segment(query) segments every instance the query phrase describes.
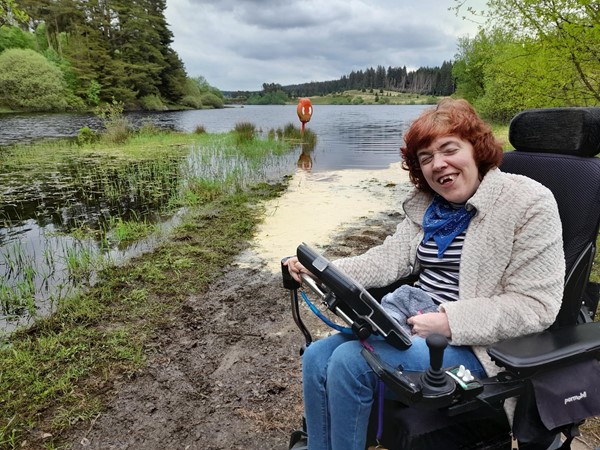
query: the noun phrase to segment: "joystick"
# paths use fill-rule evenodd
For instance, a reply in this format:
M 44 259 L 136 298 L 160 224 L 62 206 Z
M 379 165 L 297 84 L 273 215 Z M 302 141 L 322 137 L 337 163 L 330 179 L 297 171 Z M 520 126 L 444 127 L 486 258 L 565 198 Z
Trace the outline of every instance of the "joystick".
M 424 397 L 438 397 L 450 394 L 455 390 L 455 384 L 446 374 L 442 369 L 442 364 L 444 351 L 448 344 L 447 338 L 440 334 L 431 334 L 426 339 L 426 343 L 429 349 L 430 357 L 430 366 L 421 378 L 422 389 Z

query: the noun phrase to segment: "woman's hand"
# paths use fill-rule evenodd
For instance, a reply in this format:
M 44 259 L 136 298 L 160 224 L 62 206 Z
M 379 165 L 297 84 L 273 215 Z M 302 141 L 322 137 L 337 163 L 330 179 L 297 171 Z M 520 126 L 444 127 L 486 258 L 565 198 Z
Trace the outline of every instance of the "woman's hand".
M 448 338 L 451 338 L 451 333 L 447 316 L 445 312 L 433 312 L 413 316 L 407 319 L 407 324 L 411 326 L 413 334 L 425 338 L 430 334 L 435 333 L 441 334 Z
M 302 283 L 301 275 L 302 273 L 311 274 L 298 260 L 297 256 L 292 256 L 282 263 L 287 266 L 290 274 L 297 282 Z

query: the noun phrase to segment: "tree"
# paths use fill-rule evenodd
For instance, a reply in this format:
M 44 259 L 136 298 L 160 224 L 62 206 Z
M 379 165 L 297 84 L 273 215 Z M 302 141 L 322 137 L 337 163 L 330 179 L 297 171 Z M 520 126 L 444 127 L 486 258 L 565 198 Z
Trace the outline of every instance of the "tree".
M 551 98 L 559 98 L 566 104 L 570 104 L 574 101 L 584 105 L 600 103 L 600 21 L 600 7 L 598 3 L 587 0 L 556 0 L 550 1 L 528 0 L 488 0 L 488 11 L 484 14 L 487 18 L 485 30 L 501 30 L 508 34 L 524 47 L 544 51 L 546 68 L 551 70 L 553 76 L 562 76 L 554 85 L 555 90 L 549 94 Z M 467 7 L 467 11 L 475 13 L 472 7 Z M 461 1 L 457 11 L 463 6 L 465 2 Z
M 24 48 L 35 49 L 36 43 L 33 35 L 24 31 L 19 27 L 7 25 L 2 25 L 0 28 L 0 53 L 4 50 L 10 48 Z
M 9 49 L 0 54 L 0 103 L 15 109 L 21 109 L 47 111 L 49 110 L 60 111 L 68 108 L 70 95 L 63 77 L 61 70 L 37 52 L 27 49 Z
M 23 23 L 27 21 L 28 17 L 26 13 L 20 8 L 16 5 L 14 0 L 0 0 L 0 26 L 5 25 L 13 25 L 17 23 Z

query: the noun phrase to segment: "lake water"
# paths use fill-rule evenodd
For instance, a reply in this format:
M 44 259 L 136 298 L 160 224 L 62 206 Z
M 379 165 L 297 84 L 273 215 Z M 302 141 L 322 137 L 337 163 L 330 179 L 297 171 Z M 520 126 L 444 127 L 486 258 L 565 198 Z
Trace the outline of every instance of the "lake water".
M 400 160 L 399 151 L 403 133 L 410 123 L 426 106 L 418 105 L 314 105 L 312 120 L 305 126 L 317 134 L 318 141 L 312 155 L 312 171 L 347 169 L 384 169 L 391 163 Z M 165 112 L 129 113 L 128 117 L 136 127 L 146 120 L 161 127 L 191 132 L 199 125 L 203 125 L 207 132 L 226 132 L 232 130 L 238 122 L 251 122 L 266 133 L 269 129 L 283 128 L 288 122 L 300 126 L 295 105 L 234 107 L 222 109 Z M 87 126 L 96 130 L 102 128 L 99 120 L 91 114 L 0 114 L 0 146 L 46 138 L 75 137 L 80 128 Z
M 305 174 L 301 185 L 319 193 L 319 200 L 322 204 L 328 197 L 323 192 L 334 192 L 336 185 L 347 186 L 339 180 L 349 180 L 347 184 L 354 185 L 363 178 L 357 171 L 370 179 L 380 178 L 374 171 L 385 177 L 390 165 L 400 161 L 399 149 L 404 131 L 425 106 L 370 105 L 356 106 L 325 106 L 315 105 L 312 120 L 305 126 L 317 135 L 317 145 L 309 151 L 297 148 L 296 153 L 283 157 L 274 173 L 275 177 L 296 172 Z M 43 316 L 54 307 L 46 299 L 61 298 L 77 287 L 78 282 L 65 276 L 73 254 L 93 257 L 99 250 L 97 243 L 75 239 L 62 232 L 69 232 L 69 222 L 87 220 L 95 214 L 105 214 L 97 208 L 105 203 L 94 204 L 75 199 L 67 204 L 58 203 L 60 212 L 49 211 L 49 218 L 39 217 L 37 209 L 32 216 L 20 210 L 19 221 L 12 221 L 13 226 L 0 225 L 0 301 L 4 302 L 16 290 L 22 298 L 35 300 L 30 306 Z M 300 126 L 294 105 L 280 106 L 248 106 L 223 109 L 153 113 L 129 113 L 128 117 L 135 127 L 149 121 L 159 127 L 191 132 L 201 125 L 210 133 L 231 131 L 239 122 L 250 122 L 265 134 L 272 129 L 283 128 L 290 123 Z M 102 125 L 95 116 L 88 114 L 0 114 L 0 146 L 35 141 L 40 139 L 74 137 L 80 128 L 87 126 L 98 131 Z M 55 195 L 61 198 L 66 195 L 61 183 L 37 183 L 36 188 L 47 207 L 50 199 Z M 151 248 L 155 244 L 146 242 L 123 249 L 113 249 L 108 256 L 111 260 L 122 260 Z M 325 203 L 325 211 L 339 208 L 355 211 L 358 198 L 354 193 L 348 204 L 341 203 L 342 196 L 336 195 L 331 204 Z M 0 331 L 10 329 L 28 316 L 4 317 L 0 307 Z M 4 182 L 0 190 L 0 198 L 9 198 L 8 192 L 20 188 Z M 162 224 L 165 229 L 178 221 L 176 217 Z M 400 181 L 402 175 L 394 173 L 389 183 Z M 323 216 L 331 215 L 324 212 L 319 221 L 319 229 L 323 228 Z M 376 199 L 386 198 L 385 192 L 377 192 Z M 1 211 L 16 205 L 0 204 Z M 365 199 L 369 204 L 375 202 L 372 197 Z M 29 203 L 36 204 L 36 198 L 31 198 Z M 66 174 L 54 174 L 57 179 Z M 340 170 L 348 175 L 339 175 Z M 22 310 L 28 309 L 25 303 Z

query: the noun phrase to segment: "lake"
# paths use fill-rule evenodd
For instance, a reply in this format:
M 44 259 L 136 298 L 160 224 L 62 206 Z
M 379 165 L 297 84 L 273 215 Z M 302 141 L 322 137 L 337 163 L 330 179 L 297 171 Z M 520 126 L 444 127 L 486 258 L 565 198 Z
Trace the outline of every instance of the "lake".
M 122 217 L 122 212 L 112 208 L 122 206 L 122 198 L 112 205 L 103 198 L 96 198 L 94 185 L 82 194 L 64 181 L 69 179 L 90 180 L 89 172 L 97 162 L 87 159 L 79 162 L 75 156 L 68 165 L 49 174 L 41 173 L 32 180 L 15 178 L 14 171 L 21 170 L 22 166 L 0 170 L 0 219 L 0 305 L 0 333 L 28 320 L 29 314 L 44 315 L 53 309 L 55 300 L 69 295 L 82 282 L 73 274 L 81 263 L 93 262 L 99 253 L 116 263 L 155 246 L 155 241 L 138 242 L 125 248 L 102 248 L 94 239 L 72 237 L 69 233 L 80 226 L 95 228 L 100 219 Z M 399 150 L 403 133 L 410 123 L 427 106 L 370 105 L 354 106 L 317 105 L 306 128 L 317 134 L 315 149 L 297 149 L 274 162 L 272 171 L 267 167 L 258 177 L 274 179 L 297 171 L 315 173 L 356 170 L 381 170 L 400 160 Z M 135 127 L 148 121 L 161 128 L 192 132 L 200 125 L 209 133 L 229 132 L 240 122 L 250 122 L 265 135 L 271 130 L 283 128 L 288 124 L 300 125 L 294 105 L 280 106 L 250 106 L 208 110 L 126 114 Z M 42 139 L 67 138 L 77 136 L 79 129 L 86 126 L 99 131 L 101 123 L 95 116 L 88 114 L 0 114 L 0 145 L 32 142 Z M 133 175 L 137 184 L 147 181 L 145 174 L 155 172 L 151 166 L 147 169 L 136 163 L 130 168 L 134 173 L 114 171 L 98 180 L 116 185 Z M 159 171 L 165 174 L 157 191 L 164 194 L 177 186 L 175 177 L 167 174 L 177 172 L 178 159 L 164 163 Z M 196 172 L 203 170 L 206 162 L 194 159 L 195 148 L 184 162 Z M 179 220 L 176 216 L 167 220 L 162 218 L 159 225 L 166 231 Z M 143 207 L 144 211 L 151 213 L 153 208 Z M 132 209 L 135 214 L 146 214 Z M 134 206 L 127 203 L 127 209 Z
M 314 105 L 311 121 L 305 126 L 317 134 L 318 142 L 312 154 L 312 171 L 321 171 L 351 168 L 380 169 L 400 160 L 399 151 L 403 132 L 414 118 L 427 106 L 417 105 Z M 199 125 L 203 125 L 207 132 L 226 132 L 232 130 L 238 122 L 251 122 L 266 133 L 270 129 L 281 128 L 290 123 L 300 126 L 295 105 L 268 105 L 236 107 L 214 110 L 195 110 L 189 111 L 128 113 L 128 118 L 137 127 L 146 120 L 160 127 L 191 132 Z M 96 130 L 101 128 L 100 120 L 90 114 L 0 114 L 0 146 L 5 145 L 30 142 L 38 139 L 74 137 L 80 128 L 87 126 Z

